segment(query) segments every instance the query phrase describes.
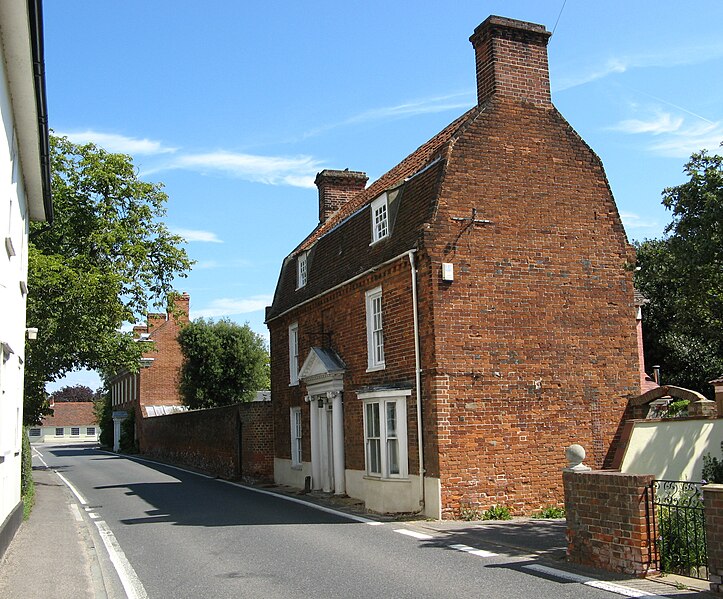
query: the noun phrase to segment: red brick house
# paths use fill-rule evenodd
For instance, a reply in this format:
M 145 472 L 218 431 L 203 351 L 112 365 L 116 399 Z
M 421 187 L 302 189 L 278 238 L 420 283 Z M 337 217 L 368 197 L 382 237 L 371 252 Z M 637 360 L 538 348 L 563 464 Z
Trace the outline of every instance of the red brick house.
M 171 413 L 184 410 L 178 388 L 182 357 L 180 346 L 177 339 L 180 328 L 189 321 L 189 310 L 190 296 L 186 292 L 174 299 L 173 310 L 169 309 L 166 313 L 148 313 L 147 324 L 134 326 L 133 331 L 135 340 L 140 343 L 148 342 L 148 351 L 144 352 L 139 372 L 121 371 L 108 381 L 114 415 L 114 435 L 116 450 L 120 434 L 120 423 L 128 412 L 134 411 L 136 421 L 136 438 L 142 446 L 143 434 L 142 419 Z
M 275 438 L 275 477 L 278 482 L 362 498 L 370 509 L 382 512 L 422 512 L 431 517 L 456 517 L 462 509 L 507 505 L 518 515 L 561 502 L 565 446 L 580 442 L 588 451 L 588 464 L 600 467 L 606 458 L 629 397 L 641 393 L 631 265 L 635 261 L 600 160 L 551 104 L 546 46 L 550 34 L 543 26 L 491 16 L 473 33 L 479 103 L 369 186 L 363 172 L 325 170 L 318 174 L 320 224 L 283 262 L 273 302 L 265 315 L 270 332 Z

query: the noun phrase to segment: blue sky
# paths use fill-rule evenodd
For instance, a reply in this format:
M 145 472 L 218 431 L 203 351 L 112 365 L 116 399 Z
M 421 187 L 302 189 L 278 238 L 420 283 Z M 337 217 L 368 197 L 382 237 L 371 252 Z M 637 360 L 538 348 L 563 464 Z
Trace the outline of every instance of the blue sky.
M 267 336 L 263 308 L 270 303 L 282 260 L 318 222 L 318 204 L 313 178 L 323 167 L 365 171 L 373 181 L 475 103 L 474 53 L 467 38 L 490 13 L 540 23 L 554 31 L 548 47 L 554 105 L 602 159 L 630 240 L 659 237 L 670 218 L 660 203 L 662 189 L 683 182 L 683 166 L 691 153 L 703 148 L 717 152 L 723 137 L 723 3 L 717 0 L 696 1 L 694 10 L 684 3 L 566 0 L 553 1 L 496 1 L 412 2 L 368 0 L 364 3 L 278 0 L 274 2 L 127 0 L 44 0 L 45 46 L 50 127 L 78 142 L 93 141 L 106 149 L 131 154 L 143 179 L 163 182 L 169 196 L 167 225 L 187 239 L 187 252 L 198 263 L 178 288 L 191 294 L 191 317 L 229 317 Z M 94 376 L 78 372 L 61 384 L 98 384 Z

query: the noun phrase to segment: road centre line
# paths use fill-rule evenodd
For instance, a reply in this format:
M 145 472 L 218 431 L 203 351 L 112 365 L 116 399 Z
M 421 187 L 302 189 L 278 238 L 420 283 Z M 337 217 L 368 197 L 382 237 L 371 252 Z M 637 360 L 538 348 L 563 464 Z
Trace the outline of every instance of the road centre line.
M 475 548 L 462 544 L 456 544 L 450 545 L 450 549 L 451 548 L 474 555 L 482 557 L 494 557 L 499 555 L 499 554 L 492 552 Z
M 564 580 L 575 582 L 624 596 L 629 597 L 662 597 L 646 591 L 634 589 L 620 585 L 604 581 L 600 581 L 589 577 L 537 564 L 522 565 L 523 569 L 534 571 Z
M 394 532 L 404 535 L 412 537 L 419 540 L 430 540 L 434 538 L 433 536 L 426 534 L 406 529 L 394 529 Z

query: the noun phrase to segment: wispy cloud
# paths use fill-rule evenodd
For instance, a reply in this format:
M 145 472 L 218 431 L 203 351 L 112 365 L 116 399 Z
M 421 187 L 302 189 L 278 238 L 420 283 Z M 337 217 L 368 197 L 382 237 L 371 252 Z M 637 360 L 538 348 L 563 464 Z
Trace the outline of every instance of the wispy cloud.
M 414 100 L 391 106 L 367 110 L 343 120 L 318 127 L 305 132 L 304 137 L 312 137 L 332 129 L 358 124 L 414 117 L 415 116 L 470 108 L 475 103 L 474 91 L 465 91 L 456 93 Z
M 723 57 L 723 43 L 715 42 L 713 43 L 682 47 L 669 47 L 661 51 L 614 57 L 609 58 L 602 63 L 580 71 L 561 76 L 558 80 L 553 82 L 553 91 L 562 91 L 598 80 L 614 74 L 624 73 L 633 69 L 659 67 L 666 68 L 698 64 L 711 60 Z
M 178 169 L 189 170 L 203 173 L 218 172 L 248 181 L 272 185 L 287 185 L 297 187 L 314 187 L 314 179 L 317 172 L 323 168 L 323 163 L 309 156 L 268 156 L 222 151 L 206 153 L 192 153 L 176 156 L 170 161 L 145 170 L 145 174 L 167 170 Z
M 97 145 L 110 152 L 137 155 L 153 155 L 173 153 L 177 151 L 177 148 L 164 146 L 161 142 L 147 139 L 139 139 L 118 134 L 106 133 L 90 130 L 76 132 L 55 132 L 60 136 L 65 136 L 72 142 L 77 144 L 92 143 Z
M 217 237 L 215 233 L 209 231 L 188 229 L 184 228 L 173 228 L 172 232 L 183 237 L 188 242 L 198 242 L 219 243 L 223 243 L 223 241 Z
M 625 119 L 609 129 L 629 134 L 652 136 L 646 149 L 659 155 L 677 158 L 686 158 L 694 152 L 704 149 L 717 150 L 723 140 L 723 123 L 710 121 L 697 115 L 694 121 L 689 118 L 674 115 L 657 107 L 652 107 L 649 118 L 637 119 Z M 690 115 L 690 111 L 684 110 Z
M 246 298 L 222 298 L 211 301 L 207 307 L 193 311 L 193 317 L 213 318 L 251 313 L 264 310 L 266 306 L 270 305 L 273 299 L 272 295 L 259 295 Z
M 639 215 L 634 213 L 620 211 L 620 216 L 626 229 L 656 229 L 660 226 L 657 221 L 650 219 L 645 219 Z

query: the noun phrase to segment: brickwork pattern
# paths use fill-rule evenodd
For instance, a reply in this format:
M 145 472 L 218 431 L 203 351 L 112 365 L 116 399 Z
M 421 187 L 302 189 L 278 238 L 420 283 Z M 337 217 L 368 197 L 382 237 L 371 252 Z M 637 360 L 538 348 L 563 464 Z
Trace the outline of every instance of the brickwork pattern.
M 706 536 L 710 587 L 711 591 L 719 593 L 723 592 L 723 484 L 710 484 L 703 487 L 705 511 Z
M 346 204 L 301 244 L 310 251 L 308 288 L 295 290 L 294 257 L 284 263 L 273 305 L 267 312 L 270 327 L 277 457 L 290 457 L 289 407 L 303 404 L 304 386 L 288 387 L 288 325 L 298 321 L 301 361 L 311 345 L 330 344 L 347 364 L 344 389 L 346 468 L 364 468 L 361 404 L 355 401 L 355 390 L 369 385 L 414 384 L 414 355 L 410 273 L 405 257 L 387 266 L 385 262 L 413 248 L 418 270 L 423 426 L 426 475 L 441 479 L 443 518 L 456 518 L 463 507 L 482 509 L 504 504 L 520 515 L 561 503 L 564 489 L 558 473 L 564 465 L 560 448 L 577 442 L 586 447 L 591 464 L 598 468 L 614 454 L 614 444 L 628 399 L 641 392 L 632 275 L 626 265 L 635 261 L 600 160 L 550 103 L 546 48 L 548 34 L 541 26 L 492 17 L 471 36 L 476 52 L 481 104 Z M 367 374 L 364 292 L 381 283 L 387 369 Z M 388 187 L 404 183 L 396 207 L 389 206 L 394 225 L 388 240 L 370 246 L 370 211 L 357 209 L 381 190 L 380 181 Z M 417 472 L 416 426 L 411 405 L 408 414 L 410 472 Z M 454 264 L 454 281 L 442 282 L 440 274 L 443 262 Z M 417 176 L 408 171 L 423 158 L 428 161 Z M 309 461 L 308 432 L 305 428 L 304 460 Z M 308 427 L 308 410 L 302 406 L 304 424 Z M 495 85 L 484 83 L 489 71 Z
M 618 573 L 643 577 L 654 567 L 655 560 L 650 543 L 648 519 L 649 509 L 649 489 L 654 477 L 650 475 L 635 475 L 609 471 L 567 472 L 563 473 L 568 546 L 567 553 L 569 561 Z
M 144 435 L 140 447 L 141 453 L 177 464 L 195 468 L 226 479 L 247 477 L 258 480 L 267 480 L 273 478 L 273 425 L 270 402 L 252 402 L 225 407 L 193 411 L 149 418 L 143 420 Z

